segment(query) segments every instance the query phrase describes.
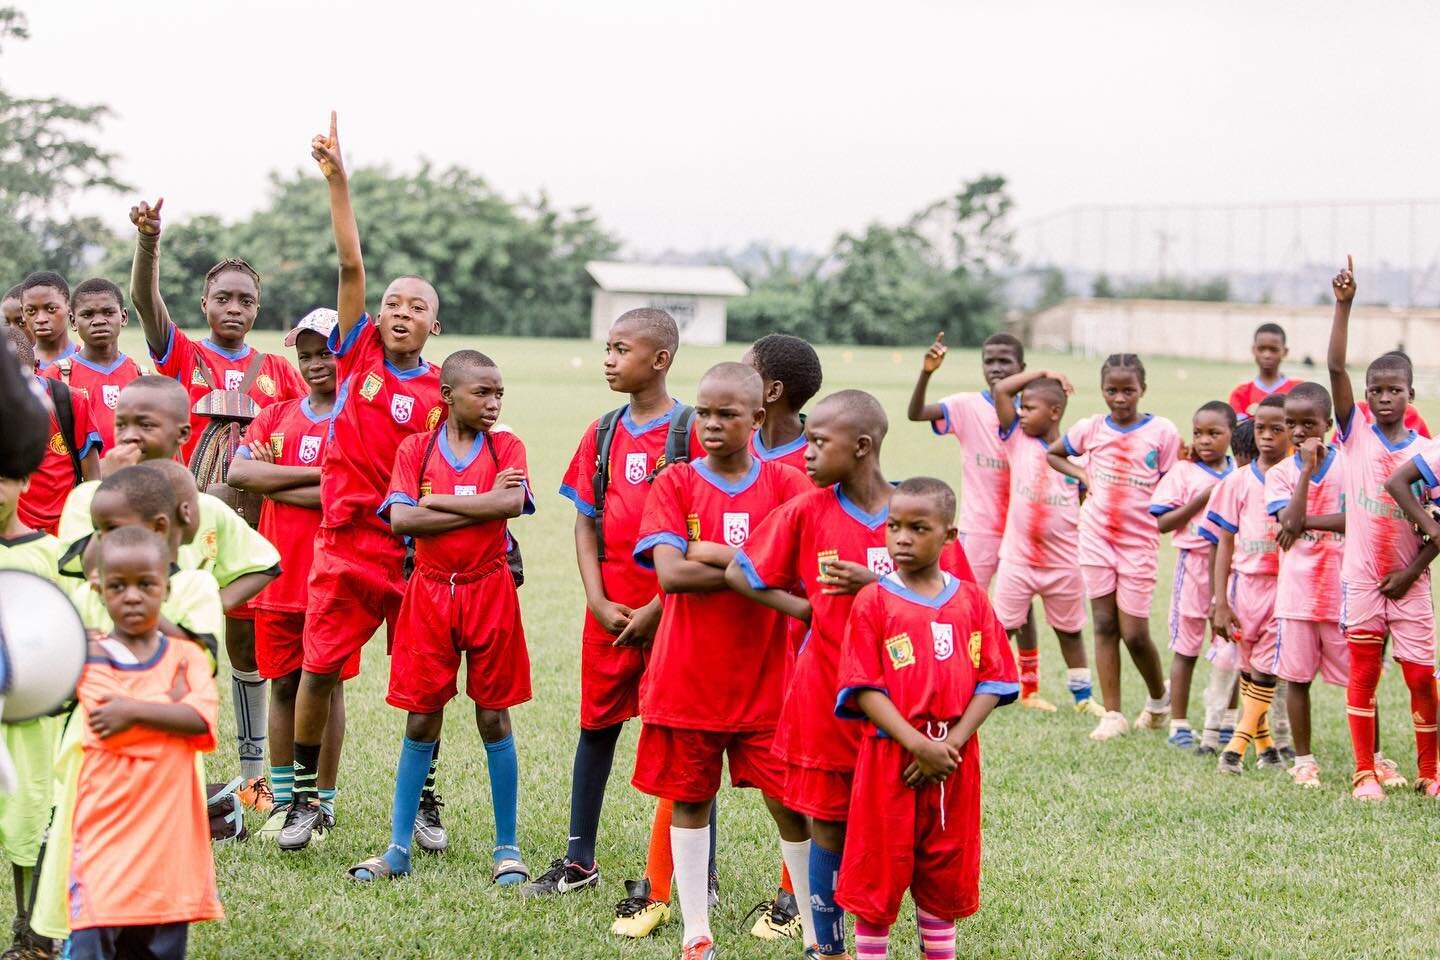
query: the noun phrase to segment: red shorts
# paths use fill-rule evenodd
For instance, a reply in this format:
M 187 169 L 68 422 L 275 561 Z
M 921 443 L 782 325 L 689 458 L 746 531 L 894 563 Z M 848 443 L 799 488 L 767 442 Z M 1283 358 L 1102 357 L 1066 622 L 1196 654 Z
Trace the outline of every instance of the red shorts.
M 580 727 L 589 730 L 603 729 L 639 716 L 639 689 L 649 656 L 649 648 L 613 646 L 615 637 L 594 622 L 587 612 L 582 637 L 580 693 Z
M 517 592 L 503 556 L 474 572 L 454 575 L 417 567 L 408 584 L 395 630 L 387 703 L 414 713 L 436 713 L 458 694 L 457 676 L 464 654 L 467 696 L 481 708 L 498 711 L 531 699 L 530 669 Z
M 303 668 L 303 635 L 306 616 L 305 612 L 256 609 L 254 613 L 255 633 L 255 655 L 259 674 L 266 679 L 281 679 Z M 360 673 L 361 654 L 358 650 L 341 666 L 340 677 L 342 681 L 351 679 Z
M 254 622 L 257 618 L 257 611 L 252 605 L 253 601 L 248 601 L 228 611 L 225 615 L 227 619 L 241 621 L 249 621 Z
M 912 790 L 902 781 L 902 772 L 913 758 L 896 741 L 871 735 L 862 742 L 855 774 L 853 799 L 835 902 L 861 919 L 876 925 L 893 926 L 907 888 L 918 907 L 945 921 L 967 917 L 978 909 L 981 853 L 980 814 L 980 755 L 978 741 L 972 737 L 963 749 L 961 764 L 943 785 L 931 785 Z
M 785 763 L 783 805 L 790 810 L 818 820 L 833 822 L 848 821 L 853 779 L 851 772 L 825 770 Z
M 773 730 L 740 732 L 694 730 L 647 724 L 643 724 L 637 746 L 636 766 L 631 785 L 643 793 L 673 802 L 700 803 L 714 799 L 721 785 L 722 761 L 728 756 L 731 786 L 752 787 L 773 798 L 779 798 L 783 791 L 784 770 L 781 761 L 771 753 Z
M 336 672 L 385 624 L 392 639 L 404 591 L 404 550 L 398 538 L 369 527 L 358 525 L 339 529 L 321 528 L 316 535 L 314 561 L 308 585 L 308 600 L 303 645 L 303 669 L 320 675 Z

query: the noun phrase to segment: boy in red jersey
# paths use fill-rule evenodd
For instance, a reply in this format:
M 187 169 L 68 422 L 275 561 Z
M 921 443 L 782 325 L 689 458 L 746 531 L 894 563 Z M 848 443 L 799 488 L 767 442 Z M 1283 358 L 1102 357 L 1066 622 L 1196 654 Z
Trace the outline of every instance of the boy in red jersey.
M 1260 402 L 1268 396 L 1287 394 L 1299 381 L 1280 373 L 1280 366 L 1288 355 L 1286 332 L 1279 324 L 1267 322 L 1260 325 L 1255 331 L 1252 344 L 1252 352 L 1257 368 L 1257 376 L 1252 380 L 1238 385 L 1229 395 L 1229 404 L 1239 421 L 1253 417 Z
M 69 494 L 81 483 L 99 478 L 100 435 L 93 422 L 90 403 L 85 396 L 55 383 L 46 387 L 49 417 L 49 441 L 40 464 L 28 477 L 28 485 L 18 501 L 18 515 L 25 525 L 54 535 L 58 533 L 60 517 Z M 6 327 L 6 333 L 23 370 L 36 371 L 35 357 L 30 342 L 18 328 Z M 63 429 L 60 416 L 67 413 L 72 432 Z M 77 449 L 72 453 L 67 434 Z
M 820 361 L 812 346 L 802 338 L 773 332 L 755 341 L 741 361 L 754 368 L 763 380 L 766 420 L 752 438 L 752 454 L 764 461 L 776 460 L 804 472 L 806 445 L 803 408 L 820 390 L 823 378 Z
M 327 342 L 338 360 L 339 386 L 321 481 L 322 519 L 308 591 L 303 647 L 303 674 L 296 700 L 295 741 L 295 779 L 292 804 L 277 841 L 284 850 L 303 850 L 323 817 L 316 786 L 320 748 L 328 718 L 331 697 L 343 666 L 384 623 L 392 633 L 404 592 L 404 544 L 376 515 L 387 492 L 398 446 L 409 435 L 435 429 L 442 415 L 438 369 L 420 356 L 428 337 L 439 332 L 438 297 L 432 285 L 418 277 L 399 277 L 386 288 L 378 320 L 366 313 L 363 257 L 333 112 L 329 133 L 312 139 L 311 152 L 328 184 L 340 271 L 337 304 L 338 323 Z
M 20 285 L 20 297 L 25 325 L 34 346 L 38 369 L 43 374 L 58 360 L 73 356 L 77 349 L 70 339 L 67 322 L 70 312 L 70 291 L 68 285 L 60 275 L 49 271 L 29 274 Z
M 665 381 L 679 346 L 679 329 L 667 311 L 642 307 L 622 314 L 608 332 L 603 372 L 610 390 L 628 395 L 628 403 L 589 425 L 561 482 L 560 493 L 575 505 L 574 547 L 587 602 L 581 637 L 580 733 L 573 764 L 569 836 L 565 855 L 521 890 L 526 897 L 567 893 L 595 887 L 601 881 L 594 850 L 605 792 L 622 724 L 639 713 L 640 686 L 662 610 L 654 570 L 637 563 L 633 555 L 646 497 L 656 473 L 670 458 L 691 459 L 705 455 L 692 429 L 675 436 L 692 422 L 693 410 L 671 397 Z M 671 865 L 669 853 L 670 806 L 662 800 L 656 807 L 645 879 L 626 882 L 627 896 L 618 903 L 612 933 L 631 938 L 645 937 L 669 918 Z
M 663 611 L 641 697 L 642 726 L 633 783 L 638 790 L 673 802 L 671 837 L 676 885 L 685 926 L 682 960 L 703 960 L 713 955 L 707 898 L 711 806 L 720 785 L 722 760 L 728 756 L 732 785 L 759 788 L 784 840 L 801 843 L 806 837 L 805 819 L 782 806 L 783 767 L 770 752 L 781 703 L 786 641 L 782 616 L 727 589 L 724 570 L 761 521 L 788 500 L 811 490 L 807 479 L 792 468 L 755 459 L 749 449 L 751 434 L 764 420 L 761 377 L 741 363 L 722 363 L 708 370 L 697 391 L 696 420 L 706 457 L 667 468 L 655 481 L 648 496 L 634 555 L 641 563 L 653 563 L 662 591 Z M 805 600 L 786 594 L 794 613 L 804 615 Z
M 834 901 L 834 883 L 844 843 L 859 729 L 834 717 L 835 674 L 839 647 L 854 596 L 864 585 L 893 570 L 883 530 L 893 489 L 882 473 L 879 454 L 889 424 L 880 403 L 864 391 L 843 390 L 820 401 L 807 421 L 807 471 L 816 488 L 789 502 L 758 527 L 727 570 L 726 580 L 737 592 L 784 613 L 795 603 L 788 588 L 799 583 L 808 602 L 810 629 L 788 685 L 774 749 L 785 770 L 784 806 L 810 818 L 811 841 L 782 841 L 782 851 L 795 886 L 806 941 L 819 956 L 844 953 L 844 920 Z M 957 544 L 945 563 L 956 576 L 974 579 Z
M 941 551 L 954 537 L 955 496 L 946 484 L 930 477 L 904 481 L 891 497 L 886 540 L 897 570 L 861 590 L 852 609 L 841 649 L 836 715 L 867 720 L 856 767 L 851 807 L 852 828 L 839 876 L 838 902 L 856 915 L 857 960 L 883 960 L 903 894 L 909 889 L 915 901 L 921 944 L 925 960 L 954 960 L 955 921 L 979 909 L 980 839 L 980 751 L 976 731 L 995 707 L 1015 700 L 1020 689 L 1006 634 L 980 587 L 951 577 L 942 570 Z
M 1440 796 L 1440 781 L 1437 776 L 1437 690 L 1433 674 L 1435 655 L 1435 618 L 1428 563 L 1435 557 L 1435 544 L 1423 545 L 1385 485 L 1391 475 L 1424 447 L 1416 431 L 1405 426 L 1404 415 L 1414 394 L 1409 363 L 1390 353 L 1370 363 L 1364 380 L 1368 411 L 1359 409 L 1345 364 L 1349 317 L 1356 289 L 1352 262 L 1332 280 L 1335 308 L 1328 358 L 1338 442 L 1345 454 L 1342 458 L 1345 534 L 1340 575 L 1342 593 L 1341 624 L 1350 657 L 1347 706 L 1355 764 L 1353 795 L 1358 800 L 1383 800 L 1382 786 L 1389 772 L 1381 769 L 1375 748 L 1375 693 L 1381 672 L 1387 635 L 1409 690 L 1417 753 L 1417 789 Z
M 293 796 L 294 709 L 303 660 L 303 635 L 308 583 L 320 521 L 320 472 L 328 442 L 336 391 L 336 362 L 327 340 L 337 321 L 336 311 L 320 308 L 300 319 L 287 335 L 285 343 L 296 348 L 297 365 L 310 387 L 310 396 L 267 406 L 247 428 L 244 441 L 227 473 L 229 485 L 265 495 L 258 531 L 282 552 L 281 574 L 254 599 L 257 672 L 271 682 L 268 733 L 270 748 L 269 782 L 275 805 L 260 835 L 273 839 L 278 833 Z M 325 830 L 333 823 L 339 756 L 344 734 L 343 686 L 335 686 L 316 779 Z M 359 674 L 360 658 L 358 652 L 341 669 L 341 681 Z
M 73 292 L 70 323 L 82 342 L 80 349 L 50 365 L 43 375 L 60 380 L 88 399 L 102 443 L 101 456 L 114 445 L 114 412 L 121 388 L 142 374 L 137 364 L 119 350 L 119 336 L 128 319 L 120 288 L 104 278 L 93 278 L 80 283 Z
M 485 746 L 496 827 L 492 879 L 500 885 L 516 885 L 530 878 L 517 845 L 518 762 L 508 708 L 531 699 L 530 673 L 516 586 L 507 564 L 508 521 L 533 511 L 523 443 L 512 433 L 492 431 L 500 415 L 504 390 L 502 374 L 490 358 L 472 349 L 451 353 L 441 371 L 442 395 L 450 415 L 436 431 L 406 438 L 398 449 L 388 495 L 379 510 L 397 533 L 415 538 L 415 565 L 397 622 L 387 703 L 408 712 L 394 792 L 391 841 L 385 852 L 350 868 L 349 875 L 362 883 L 411 872 L 410 848 L 422 792 L 443 722 L 444 705 L 457 694 L 457 676 L 464 655 L 467 695 L 475 702 L 477 723 Z

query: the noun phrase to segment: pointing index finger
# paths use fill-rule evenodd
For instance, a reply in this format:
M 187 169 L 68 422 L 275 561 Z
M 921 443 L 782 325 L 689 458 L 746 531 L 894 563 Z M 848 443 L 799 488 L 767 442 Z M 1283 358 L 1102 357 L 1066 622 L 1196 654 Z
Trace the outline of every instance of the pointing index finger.
M 163 206 L 164 200 L 162 195 L 151 208 L 151 213 L 158 216 L 160 213 Z
M 337 113 L 333 109 L 330 114 L 330 119 L 329 138 L 332 143 L 336 141 L 337 135 Z
M 1347 271 L 1353 275 L 1353 255 L 1347 253 Z

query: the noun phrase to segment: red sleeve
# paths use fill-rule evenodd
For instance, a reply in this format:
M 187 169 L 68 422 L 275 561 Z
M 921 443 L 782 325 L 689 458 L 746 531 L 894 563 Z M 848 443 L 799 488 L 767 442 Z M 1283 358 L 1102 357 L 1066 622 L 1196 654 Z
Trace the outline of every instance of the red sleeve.
M 363 314 L 344 340 L 339 339 L 339 326 L 333 329 L 327 344 L 337 359 L 337 374 L 342 380 L 353 371 L 362 368 L 376 360 L 377 356 L 383 357 L 383 347 L 377 327 L 368 314 Z
M 254 442 L 267 442 L 272 430 L 272 426 L 276 418 L 275 412 L 281 408 L 281 404 L 277 403 L 262 408 L 256 418 L 249 423 L 242 437 L 242 446 Z
M 175 379 L 188 388 L 195 362 L 194 358 L 195 348 L 194 342 L 171 321 L 166 351 L 163 355 L 158 355 L 151 349 L 150 354 L 155 363 L 155 373 Z
M 736 561 L 744 572 L 752 589 L 786 588 L 800 579 L 798 556 L 800 537 L 799 505 L 793 500 L 767 516 L 751 534 L 744 546 L 736 555 Z
M 1430 439 L 1432 435 L 1429 427 L 1417 408 L 1413 404 L 1407 407 L 1407 413 L 1405 419 L 1409 427 L 1416 430 L 1423 438 Z
M 519 469 L 524 475 L 525 502 L 523 512 L 527 515 L 535 512 L 535 503 L 530 483 L 526 451 L 523 441 L 512 432 L 490 433 L 486 439 L 486 443 L 495 443 L 497 471 L 509 468 Z
M 666 468 L 660 473 L 649 490 L 638 531 L 634 557 L 639 565 L 648 569 L 653 568 L 653 548 L 658 545 L 671 545 L 685 554 L 688 548 L 687 501 L 685 486 L 692 472 L 687 463 Z
M 978 630 L 980 637 L 979 662 L 976 674 L 978 684 L 996 684 L 1004 686 L 1014 686 L 1013 694 L 1008 698 L 1002 690 L 978 691 L 1001 693 L 1002 703 L 1018 695 L 1018 672 L 1007 633 L 999 621 L 987 597 L 978 586 L 967 588 L 971 590 L 976 618 L 973 624 Z
M 1242 383 L 1233 389 L 1229 397 L 1228 403 L 1239 419 L 1244 419 L 1248 417 L 1248 390 L 1249 384 Z
M 944 547 L 941 554 L 940 563 L 942 570 L 963 581 L 974 583 L 976 579 L 963 546 L 957 539 Z
M 74 437 L 79 448 L 78 457 L 83 460 L 92 451 L 99 453 L 104 444 L 93 415 L 91 402 L 85 392 L 77 390 L 71 390 L 71 403 L 74 420 Z
M 433 435 L 429 432 L 410 435 L 403 440 L 397 450 L 386 497 L 377 512 L 388 524 L 390 507 L 397 502 L 412 506 L 418 506 L 418 501 L 422 495 L 419 472 L 425 449 Z
M 881 656 L 884 630 L 883 595 L 878 584 L 867 584 L 858 594 L 850 612 L 840 649 L 836 679 L 837 685 L 836 716 L 852 719 L 865 719 L 853 697 L 862 690 L 873 689 L 889 694 Z
M 562 496 L 571 501 L 579 512 L 588 517 L 593 517 L 595 513 L 594 504 L 593 477 L 596 467 L 597 454 L 595 440 L 596 421 L 587 428 L 563 476 L 559 492 Z

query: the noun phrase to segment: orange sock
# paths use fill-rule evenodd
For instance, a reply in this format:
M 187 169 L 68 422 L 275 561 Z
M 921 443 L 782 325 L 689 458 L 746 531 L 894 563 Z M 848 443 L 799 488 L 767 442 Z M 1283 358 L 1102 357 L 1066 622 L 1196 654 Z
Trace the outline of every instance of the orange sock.
M 646 876 L 651 885 L 651 898 L 669 904 L 673 869 L 673 861 L 670 840 L 670 833 L 673 805 L 670 800 L 657 800 L 647 856 Z
M 781 867 L 782 866 L 780 882 L 780 888 L 786 892 L 793 895 L 794 891 L 792 882 L 788 867 L 782 859 Z
M 1021 687 L 1020 695 L 1022 699 L 1037 693 L 1039 689 L 1039 671 L 1040 653 L 1037 647 L 1033 650 L 1018 650 L 1018 657 L 1019 678 Z
M 1254 740 L 1258 729 L 1273 699 L 1275 688 L 1273 681 L 1267 685 L 1248 679 L 1242 689 L 1242 713 L 1233 738 L 1225 749 L 1239 754 L 1243 757 L 1247 748 Z

